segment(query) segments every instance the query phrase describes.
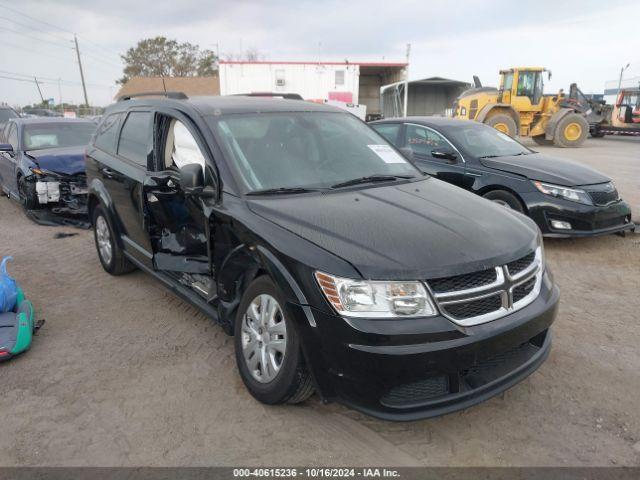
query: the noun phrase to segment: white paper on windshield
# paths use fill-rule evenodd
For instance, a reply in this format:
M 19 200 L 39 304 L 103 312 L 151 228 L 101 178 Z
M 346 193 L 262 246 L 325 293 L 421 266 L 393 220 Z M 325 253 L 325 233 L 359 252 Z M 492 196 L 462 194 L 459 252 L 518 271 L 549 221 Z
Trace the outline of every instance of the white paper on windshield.
M 382 159 L 386 163 L 391 164 L 406 163 L 405 159 L 394 151 L 389 145 L 368 145 L 368 147 Z

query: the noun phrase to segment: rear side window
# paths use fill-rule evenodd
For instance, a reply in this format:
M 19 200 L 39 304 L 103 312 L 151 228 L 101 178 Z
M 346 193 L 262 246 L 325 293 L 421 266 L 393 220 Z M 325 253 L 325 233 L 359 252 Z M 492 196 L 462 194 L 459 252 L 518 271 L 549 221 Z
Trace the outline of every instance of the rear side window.
M 375 130 L 379 133 L 387 140 L 391 143 L 397 146 L 398 144 L 398 136 L 400 129 L 400 124 L 378 124 L 376 125 L 372 125 Z
M 150 112 L 131 112 L 127 117 L 121 131 L 117 154 L 133 162 L 146 168 L 148 164 L 148 159 L 151 153 L 152 147 L 152 116 Z
M 105 118 L 105 119 L 100 125 L 96 133 L 95 141 L 94 142 L 95 146 L 108 153 L 112 154 L 116 154 L 116 144 L 119 121 L 122 114 L 111 114 Z

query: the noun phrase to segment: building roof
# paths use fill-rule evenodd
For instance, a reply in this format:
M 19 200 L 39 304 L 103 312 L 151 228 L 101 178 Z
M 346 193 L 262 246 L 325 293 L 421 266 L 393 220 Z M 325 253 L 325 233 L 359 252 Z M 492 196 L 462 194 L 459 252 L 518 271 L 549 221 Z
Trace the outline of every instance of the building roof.
M 471 83 L 455 80 L 449 79 L 441 77 L 436 76 L 427 78 L 415 80 L 410 80 L 408 85 L 444 85 L 466 87 L 470 87 Z M 383 86 L 382 88 L 386 90 L 387 88 L 402 85 L 406 82 L 400 81 L 395 83 Z
M 406 67 L 408 64 L 404 62 L 364 62 L 352 61 L 332 62 L 310 61 L 230 61 L 220 60 L 218 64 L 245 64 L 270 65 L 268 64 L 277 65 L 355 65 L 367 67 Z
M 119 99 L 125 96 L 146 92 L 163 91 L 177 91 L 182 92 L 188 95 L 220 95 L 220 90 L 219 77 L 217 76 L 189 77 L 134 77 L 127 81 L 116 94 L 115 98 Z

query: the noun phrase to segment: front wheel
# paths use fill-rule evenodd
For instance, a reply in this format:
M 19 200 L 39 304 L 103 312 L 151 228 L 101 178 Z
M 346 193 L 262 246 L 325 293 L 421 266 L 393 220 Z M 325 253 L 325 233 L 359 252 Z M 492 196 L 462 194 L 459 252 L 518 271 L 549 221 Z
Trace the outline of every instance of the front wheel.
M 583 116 L 576 113 L 570 113 L 561 118 L 556 127 L 554 135 L 554 145 L 561 147 L 578 147 L 584 142 L 589 132 L 589 125 L 587 121 Z
M 502 190 L 496 190 L 486 193 L 483 197 L 504 207 L 517 211 L 524 214 L 524 208 L 519 199 L 514 195 L 509 192 Z
M 310 373 L 307 369 L 301 349 L 299 337 L 293 322 L 287 314 L 284 301 L 276 286 L 268 276 L 262 276 L 253 281 L 242 296 L 236 317 L 234 336 L 236 362 L 242 379 L 249 392 L 259 401 L 266 404 L 299 403 L 311 396 L 314 390 Z

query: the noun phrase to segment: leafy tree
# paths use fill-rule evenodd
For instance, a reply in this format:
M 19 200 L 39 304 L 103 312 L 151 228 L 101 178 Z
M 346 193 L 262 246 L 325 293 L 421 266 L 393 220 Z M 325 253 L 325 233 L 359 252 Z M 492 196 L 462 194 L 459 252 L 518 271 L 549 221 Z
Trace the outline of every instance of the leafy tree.
M 117 83 L 123 84 L 131 78 L 137 76 L 208 76 L 213 75 L 216 69 L 217 58 L 212 50 L 201 50 L 199 46 L 187 42 L 183 43 L 168 39 L 159 35 L 158 37 L 143 39 L 134 47 L 129 48 L 125 54 L 121 56 L 125 64 L 124 75 Z

